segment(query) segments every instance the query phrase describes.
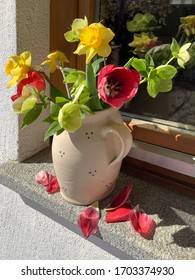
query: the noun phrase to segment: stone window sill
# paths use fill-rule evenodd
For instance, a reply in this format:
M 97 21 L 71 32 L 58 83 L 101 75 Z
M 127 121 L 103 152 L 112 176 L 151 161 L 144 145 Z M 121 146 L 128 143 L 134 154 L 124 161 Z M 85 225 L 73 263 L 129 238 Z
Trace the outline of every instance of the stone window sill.
M 130 183 L 133 185 L 133 191 L 131 195 L 131 201 L 132 207 L 139 203 L 141 208 L 145 210 L 147 214 L 151 215 L 157 224 L 156 231 L 152 241 L 145 239 L 133 230 L 129 222 L 110 224 L 104 222 L 105 213 L 103 211 L 99 226 L 99 230 L 96 236 L 90 236 L 88 240 L 108 251 L 120 259 L 195 259 L 195 200 L 189 197 L 149 182 L 142 179 L 133 177 L 121 172 L 119 176 L 116 188 L 110 197 L 101 202 L 100 206 L 104 207 L 111 201 L 113 196 L 118 192 L 120 188 Z M 76 225 L 79 214 L 83 208 L 82 206 L 75 206 L 65 202 L 59 193 L 51 195 L 47 193 L 43 187 L 35 183 L 34 176 L 38 171 L 44 169 L 54 174 L 50 150 L 46 149 L 37 155 L 22 163 L 10 161 L 0 165 L 0 183 L 21 195 L 25 203 L 53 219 L 57 222 L 75 231 L 80 235 L 80 231 Z

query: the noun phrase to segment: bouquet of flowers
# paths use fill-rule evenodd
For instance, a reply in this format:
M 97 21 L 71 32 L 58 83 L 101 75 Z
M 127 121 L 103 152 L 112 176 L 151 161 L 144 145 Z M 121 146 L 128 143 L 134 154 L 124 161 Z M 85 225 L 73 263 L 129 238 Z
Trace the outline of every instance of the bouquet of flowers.
M 92 114 L 110 107 L 119 108 L 131 100 L 138 92 L 139 85 L 145 82 L 147 85 L 147 90 L 149 95 L 154 98 L 160 93 L 170 91 L 172 87 L 172 80 L 177 73 L 179 66 L 183 68 L 185 64 L 190 58 L 188 51 L 191 44 L 187 43 L 181 46 L 174 38 L 170 46 L 170 52 L 167 60 L 160 64 L 156 64 L 152 53 L 142 58 L 132 56 L 123 67 L 112 64 L 108 64 L 106 59 L 111 53 L 110 43 L 113 39 L 115 35 L 111 29 L 106 27 L 101 23 L 93 23 L 89 25 L 86 17 L 83 19 L 75 19 L 71 26 L 71 30 L 65 33 L 65 39 L 69 42 L 79 42 L 74 54 L 77 55 L 86 55 L 86 66 L 85 71 L 79 69 L 75 69 L 65 66 L 69 61 L 65 54 L 57 50 L 50 53 L 45 61 L 38 65 L 33 65 L 31 54 L 28 50 L 19 55 L 12 55 L 6 65 L 6 74 L 12 77 L 8 84 L 8 88 L 17 86 L 17 93 L 11 97 L 14 112 L 24 115 L 23 119 L 22 128 L 37 120 L 43 110 L 49 107 L 49 112 L 47 117 L 43 121 L 49 123 L 49 127 L 45 135 L 45 139 L 55 134 L 59 135 L 65 130 L 69 132 L 73 132 L 79 129 L 82 125 L 82 121 L 87 115 Z M 152 230 L 154 223 L 152 219 L 140 209 L 138 205 L 133 208 L 127 202 L 131 192 L 132 186 L 128 185 L 120 191 L 106 210 L 105 222 L 115 222 L 130 221 L 134 229 L 141 234 L 148 234 Z M 86 238 L 97 231 L 100 213 L 98 206 L 92 205 L 83 210 L 78 219 L 78 224 Z M 35 177 L 36 182 L 42 184 L 50 194 L 59 190 L 57 178 L 45 171 L 41 171 Z M 49 74 L 58 71 L 61 73 L 63 82 L 65 86 L 63 92 L 54 86 L 43 68 L 48 65 Z M 50 95 L 46 95 L 46 82 L 50 85 Z
M 131 57 L 124 66 L 119 66 L 112 64 L 106 64 L 106 58 L 111 54 L 111 48 L 109 44 L 115 35 L 112 30 L 106 27 L 101 23 L 95 23 L 89 24 L 86 17 L 83 19 L 75 19 L 71 26 L 71 30 L 65 33 L 65 39 L 69 42 L 78 42 L 78 46 L 74 53 L 76 55 L 86 55 L 86 67 L 85 71 L 70 68 L 65 66 L 69 61 L 65 54 L 57 50 L 50 53 L 45 61 L 38 65 L 33 65 L 31 54 L 28 50 L 19 55 L 12 55 L 6 65 L 6 75 L 10 75 L 11 79 L 8 83 L 7 88 L 17 86 L 17 93 L 11 97 L 14 112 L 24 115 L 22 127 L 29 125 L 39 117 L 43 109 L 50 107 L 48 117 L 43 121 L 49 123 L 49 127 L 45 135 L 45 139 L 55 134 L 59 134 L 65 130 L 73 132 L 80 128 L 82 124 L 82 120 L 89 114 L 94 114 L 98 111 L 104 110 L 110 107 L 120 108 L 124 104 L 130 101 L 137 93 L 140 84 L 146 82 L 148 94 L 154 98 L 161 92 L 169 92 L 172 88 L 172 80 L 177 73 L 179 67 L 183 68 L 185 64 L 190 58 L 188 50 L 191 44 L 187 43 L 181 46 L 174 38 L 170 46 L 170 52 L 167 60 L 157 66 L 152 53 L 143 58 Z M 66 85 L 64 93 L 53 85 L 43 68 L 46 64 L 50 73 L 57 71 L 61 72 L 63 83 Z M 46 82 L 49 83 L 51 89 L 50 96 L 46 95 Z

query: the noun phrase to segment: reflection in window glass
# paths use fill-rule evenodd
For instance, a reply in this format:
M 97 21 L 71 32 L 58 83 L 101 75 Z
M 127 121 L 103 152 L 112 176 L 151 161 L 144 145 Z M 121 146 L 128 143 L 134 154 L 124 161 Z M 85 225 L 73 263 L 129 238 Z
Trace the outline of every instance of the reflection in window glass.
M 138 115 L 142 118 L 152 118 L 175 122 L 189 128 L 194 130 L 195 124 L 195 3 L 188 1 L 177 1 L 159 0 L 153 1 L 147 0 L 103 0 L 100 5 L 100 19 L 103 20 L 104 24 L 112 29 L 116 35 L 112 43 L 113 49 L 112 55 L 109 58 L 108 62 L 115 63 L 123 66 L 132 55 L 143 59 L 147 53 L 155 54 L 154 60 L 156 66 L 163 63 L 163 59 L 167 59 L 169 55 L 165 44 L 170 44 L 172 37 L 176 38 L 181 46 L 188 41 L 192 43 L 189 51 L 191 55 L 191 59 L 185 64 L 185 69 L 181 69 L 173 80 L 173 87 L 170 93 L 161 93 L 154 99 L 147 94 L 145 84 L 141 85 L 138 93 L 134 99 L 129 103 L 124 105 L 121 110 Z

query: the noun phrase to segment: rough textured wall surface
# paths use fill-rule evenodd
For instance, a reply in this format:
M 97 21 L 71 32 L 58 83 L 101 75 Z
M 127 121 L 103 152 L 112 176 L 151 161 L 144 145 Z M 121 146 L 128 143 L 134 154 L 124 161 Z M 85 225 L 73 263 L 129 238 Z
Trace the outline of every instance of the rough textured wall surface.
M 23 160 L 47 146 L 48 142 L 43 141 L 45 131 L 47 127 L 39 121 L 22 130 L 20 128 L 22 121 L 22 116 L 18 117 L 12 110 L 10 96 L 14 94 L 17 88 L 6 89 L 6 83 L 10 78 L 5 75 L 5 64 L 10 55 L 19 54 L 24 51 L 31 51 L 33 59 L 32 64 L 40 64 L 46 57 L 49 52 L 49 33 L 50 27 L 49 23 L 50 5 L 50 1 L 35 0 L 0 0 L 0 36 L 1 40 L 0 49 L 0 74 L 1 78 L 0 87 L 1 98 L 0 107 L 0 163 L 10 159 L 13 160 Z M 42 119 L 45 117 L 43 114 Z
M 19 136 L 18 131 L 18 117 L 12 112 L 10 96 L 15 93 L 15 89 L 6 89 L 6 86 L 8 79 L 5 74 L 5 64 L 7 60 L 11 53 L 16 53 L 17 46 L 16 45 L 16 12 L 15 1 L 11 0 L 0 0 L 0 55 L 0 75 L 1 79 L 0 84 L 0 163 L 5 161 L 8 159 L 14 160 L 17 159 L 18 149 L 18 140 Z
M 45 60 L 49 52 L 49 36 L 50 26 L 49 22 L 50 18 L 50 1 L 39 0 L 33 1 L 35 0 L 16 0 L 16 13 L 17 35 L 17 52 L 20 53 L 24 51 L 30 51 L 32 55 L 32 65 L 40 64 L 41 62 Z M 47 146 L 48 142 L 43 141 L 45 132 L 48 126 L 40 121 L 36 121 L 36 122 L 32 124 L 24 129 L 20 131 L 19 146 L 19 159 L 22 160 L 37 152 Z M 46 116 L 42 113 L 40 120 L 45 118 Z M 21 125 L 21 118 L 20 123 Z

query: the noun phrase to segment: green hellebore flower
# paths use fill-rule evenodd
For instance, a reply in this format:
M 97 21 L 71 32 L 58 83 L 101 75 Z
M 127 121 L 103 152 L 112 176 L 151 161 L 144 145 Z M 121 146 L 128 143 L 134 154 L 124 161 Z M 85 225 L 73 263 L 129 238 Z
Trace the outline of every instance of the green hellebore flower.
M 37 102 L 38 100 L 38 94 L 37 90 L 33 87 L 26 85 L 28 86 L 24 86 L 22 92 L 22 96 L 18 98 L 12 103 L 13 109 L 17 114 L 24 114 L 32 110 Z
M 69 42 L 73 42 L 80 41 L 80 34 L 83 30 L 85 28 L 88 26 L 88 21 L 86 17 L 83 18 L 85 19 L 78 18 L 74 20 L 71 26 L 71 30 L 65 33 L 64 35 L 65 39 Z
M 61 127 L 70 132 L 73 132 L 80 128 L 82 124 L 82 120 L 80 114 L 80 106 L 77 104 L 69 103 L 67 103 L 60 109 L 58 117 L 58 121 Z

